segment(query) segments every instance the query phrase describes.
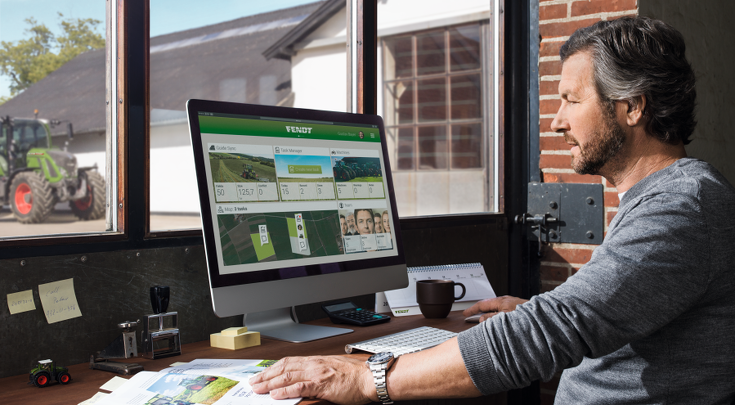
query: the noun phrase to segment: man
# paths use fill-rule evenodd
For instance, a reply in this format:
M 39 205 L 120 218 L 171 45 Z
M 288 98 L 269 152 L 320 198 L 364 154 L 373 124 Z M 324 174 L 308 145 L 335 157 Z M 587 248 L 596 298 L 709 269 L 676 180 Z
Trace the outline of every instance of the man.
M 355 209 L 355 217 L 357 229 L 360 235 L 369 235 L 375 233 L 373 213 L 371 209 Z
M 353 213 L 349 213 L 346 218 L 346 222 L 348 227 L 348 232 L 346 236 L 358 235 L 359 233 L 356 228 L 355 223 L 355 217 Z
M 527 385 L 537 379 L 547 380 L 564 369 L 556 396 L 556 403 L 732 404 L 735 400 L 735 249 L 735 191 L 712 166 L 686 156 L 685 147 L 694 128 L 694 75 L 686 59 L 683 39 L 676 30 L 659 21 L 642 18 L 623 18 L 612 21 L 603 21 L 574 33 L 560 50 L 563 67 L 559 87 L 561 105 L 551 127 L 571 145 L 572 166 L 577 173 L 600 174 L 620 192 L 620 206 L 602 245 L 596 248 L 590 261 L 558 288 L 527 301 L 509 296 L 483 301 L 465 311 L 466 315 L 485 311 L 487 321 L 434 348 L 398 358 L 387 373 L 387 391 L 392 400 L 434 397 L 463 397 L 502 391 Z M 271 397 L 315 396 L 341 403 L 363 403 L 378 397 L 365 366 L 345 358 L 287 358 L 252 380 L 256 393 L 271 391 Z
M 346 221 L 346 217 L 344 215 L 340 214 L 339 216 L 341 233 L 344 236 L 348 235 L 348 229 Z

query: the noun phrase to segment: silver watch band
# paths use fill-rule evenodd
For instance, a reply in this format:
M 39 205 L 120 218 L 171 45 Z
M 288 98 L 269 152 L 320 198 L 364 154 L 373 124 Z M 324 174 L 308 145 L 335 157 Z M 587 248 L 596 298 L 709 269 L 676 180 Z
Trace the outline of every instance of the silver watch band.
M 393 404 L 393 402 L 390 398 L 388 394 L 387 388 L 387 384 L 386 371 L 388 363 L 384 363 L 380 364 L 371 364 L 370 367 L 373 375 L 377 393 L 378 398 L 383 404 L 388 405 Z

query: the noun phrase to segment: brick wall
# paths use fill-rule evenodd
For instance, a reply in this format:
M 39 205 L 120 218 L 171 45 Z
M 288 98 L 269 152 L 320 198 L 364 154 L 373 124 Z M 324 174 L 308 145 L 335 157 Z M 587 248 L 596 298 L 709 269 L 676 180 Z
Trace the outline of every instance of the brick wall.
M 618 199 L 616 190 L 600 176 L 578 175 L 571 168 L 570 146 L 565 143 L 562 135 L 554 133 L 549 127 L 560 104 L 560 99 L 557 92 L 561 71 L 559 48 L 577 28 L 588 26 L 600 20 L 606 20 L 638 14 L 637 0 L 539 0 L 539 31 L 541 38 L 539 59 L 540 93 L 540 165 L 543 182 L 568 183 L 602 183 L 604 187 L 604 200 L 606 221 L 605 230 L 617 211 Z M 540 270 L 542 292 L 551 290 L 565 281 L 589 260 L 595 245 L 566 244 L 554 244 L 545 247 L 545 253 L 542 259 Z M 541 404 L 552 404 L 558 382 L 558 376 L 550 381 L 541 384 Z

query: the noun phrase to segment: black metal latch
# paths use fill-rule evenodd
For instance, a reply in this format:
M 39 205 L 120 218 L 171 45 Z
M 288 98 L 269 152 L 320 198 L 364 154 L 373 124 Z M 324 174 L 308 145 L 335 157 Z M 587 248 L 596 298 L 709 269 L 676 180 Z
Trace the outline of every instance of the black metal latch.
M 603 184 L 544 183 L 529 183 L 527 213 L 515 216 L 515 223 L 530 225 L 539 241 L 539 254 L 540 256 L 542 242 L 593 244 L 602 244 L 604 225 Z

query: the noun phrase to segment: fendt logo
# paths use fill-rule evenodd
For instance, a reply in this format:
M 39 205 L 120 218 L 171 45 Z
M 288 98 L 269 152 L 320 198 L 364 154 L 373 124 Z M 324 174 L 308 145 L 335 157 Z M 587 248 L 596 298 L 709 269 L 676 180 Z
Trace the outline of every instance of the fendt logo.
M 286 126 L 287 131 L 289 132 L 310 134 L 312 129 L 311 127 L 300 127 L 290 126 Z
M 407 309 L 405 310 L 396 310 L 395 312 L 396 314 L 401 313 L 406 313 L 410 310 Z

